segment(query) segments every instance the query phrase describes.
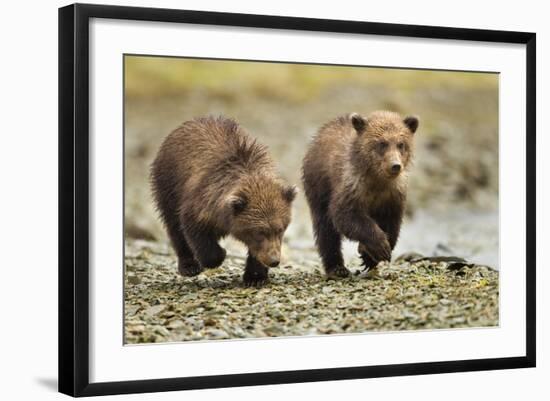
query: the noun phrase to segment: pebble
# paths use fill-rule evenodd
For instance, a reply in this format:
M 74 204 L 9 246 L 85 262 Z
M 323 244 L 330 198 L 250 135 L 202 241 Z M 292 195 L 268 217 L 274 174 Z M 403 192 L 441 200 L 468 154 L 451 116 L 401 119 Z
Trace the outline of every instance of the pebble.
M 150 317 L 156 315 L 166 308 L 166 306 L 164 305 L 154 305 L 156 306 L 152 306 L 146 309 L 144 313 L 148 316 Z
M 128 283 L 134 285 L 141 284 L 141 282 L 140 278 L 136 275 L 132 273 L 128 273 L 127 275 L 127 279 Z

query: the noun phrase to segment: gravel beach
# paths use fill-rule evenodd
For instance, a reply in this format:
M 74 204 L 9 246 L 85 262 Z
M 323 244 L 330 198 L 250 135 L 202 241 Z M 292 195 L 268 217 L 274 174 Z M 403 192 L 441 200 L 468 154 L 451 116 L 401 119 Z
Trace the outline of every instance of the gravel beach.
M 478 265 L 456 267 L 447 263 L 394 261 L 366 274 L 357 274 L 346 280 L 326 280 L 318 260 L 313 256 L 309 264 L 288 263 L 270 271 L 270 282 L 263 288 L 245 288 L 242 283 L 244 257 L 231 252 L 221 268 L 206 271 L 195 277 L 185 278 L 178 274 L 174 256 L 169 248 L 154 242 L 131 240 L 126 242 L 125 326 L 125 342 L 129 344 L 161 342 L 331 334 L 471 327 L 485 327 L 498 325 L 498 309 L 499 273 L 493 269 Z M 347 265 L 356 273 L 361 270 L 358 257 Z

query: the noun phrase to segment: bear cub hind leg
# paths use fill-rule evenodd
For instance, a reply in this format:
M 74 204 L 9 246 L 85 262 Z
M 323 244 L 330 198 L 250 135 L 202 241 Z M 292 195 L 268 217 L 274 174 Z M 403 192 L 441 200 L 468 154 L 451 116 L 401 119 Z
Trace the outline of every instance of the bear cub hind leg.
M 313 224 L 317 248 L 321 257 L 326 276 L 331 279 L 348 277 L 350 273 L 345 266 L 341 248 L 341 236 L 335 228 L 333 223 L 328 214 L 326 205 L 320 205 L 316 203 L 313 198 L 309 201 L 312 212 Z
M 215 234 L 211 232 L 202 230 L 186 230 L 186 237 L 188 240 L 190 246 L 193 250 L 196 258 L 203 268 L 210 269 L 220 267 L 225 259 L 227 251 L 218 244 L 218 240 Z
M 341 248 L 341 235 L 337 232 L 329 219 L 325 215 L 321 224 L 317 224 L 317 239 L 318 249 L 321 255 L 327 278 L 331 279 L 348 277 L 351 274 L 345 266 Z
M 176 225 L 172 224 L 168 224 L 167 229 L 171 241 L 178 258 L 178 270 L 181 275 L 186 277 L 195 276 L 201 273 L 203 269 L 199 263 L 195 258 L 192 251 L 187 242 L 181 229 Z

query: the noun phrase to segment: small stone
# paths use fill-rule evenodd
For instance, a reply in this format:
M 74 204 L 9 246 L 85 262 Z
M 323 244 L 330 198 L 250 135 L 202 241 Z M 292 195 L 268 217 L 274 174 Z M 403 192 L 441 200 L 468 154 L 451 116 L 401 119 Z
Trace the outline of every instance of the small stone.
M 170 329 L 179 329 L 185 327 L 186 325 L 183 321 L 178 319 L 179 320 L 174 320 L 169 322 L 168 327 Z
M 163 310 L 164 310 L 166 306 L 164 305 L 156 305 L 150 307 L 145 310 L 145 314 L 150 317 L 151 317 L 158 314 L 159 313 Z
M 129 305 L 125 306 L 125 313 L 128 317 L 129 316 L 135 315 L 135 314 L 140 308 L 140 306 L 138 305 Z
M 185 324 L 190 327 L 195 331 L 197 331 L 203 328 L 204 327 L 204 323 L 201 321 L 191 317 L 184 320 Z
M 132 273 L 128 273 L 127 276 L 127 280 L 129 284 L 136 285 L 141 284 L 141 281 L 139 277 Z
M 209 335 L 215 339 L 225 339 L 229 338 L 229 336 L 227 332 L 223 330 L 219 329 L 210 329 L 208 332 Z
M 172 311 L 167 311 L 163 313 L 162 312 L 162 317 L 166 319 L 170 319 L 174 317 L 176 314 Z
M 141 333 L 145 330 L 145 326 L 141 324 L 140 325 L 136 325 L 130 326 L 129 325 L 128 330 L 130 333 L 137 334 Z

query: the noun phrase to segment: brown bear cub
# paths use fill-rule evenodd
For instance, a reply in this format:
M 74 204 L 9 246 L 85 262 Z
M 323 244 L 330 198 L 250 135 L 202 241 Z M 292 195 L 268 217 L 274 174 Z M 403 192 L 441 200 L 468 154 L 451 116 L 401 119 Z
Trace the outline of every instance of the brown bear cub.
M 341 249 L 342 236 L 358 243 L 358 249 L 367 270 L 373 267 L 381 261 L 389 261 L 399 234 L 406 199 L 407 173 L 413 151 L 413 135 L 416 131 L 419 123 L 416 117 L 401 118 L 397 113 L 386 111 L 377 111 L 365 118 L 355 113 L 336 118 L 323 126 L 318 132 L 307 152 L 303 162 L 303 182 L 312 217 L 317 247 L 328 277 L 345 277 L 350 274 L 344 265 Z
M 248 248 L 244 279 L 244 284 L 258 286 L 264 284 L 268 278 L 268 268 L 279 265 L 283 235 L 291 219 L 291 204 L 296 194 L 296 188 L 285 184 L 276 176 L 274 164 L 266 147 L 256 142 L 234 120 L 223 117 L 204 117 L 185 122 L 165 139 L 151 167 L 151 179 L 154 198 L 178 259 L 178 271 L 185 276 L 197 275 L 205 268 L 219 267 L 225 259 L 226 251 L 217 243 L 223 236 L 231 235 L 245 244 Z

